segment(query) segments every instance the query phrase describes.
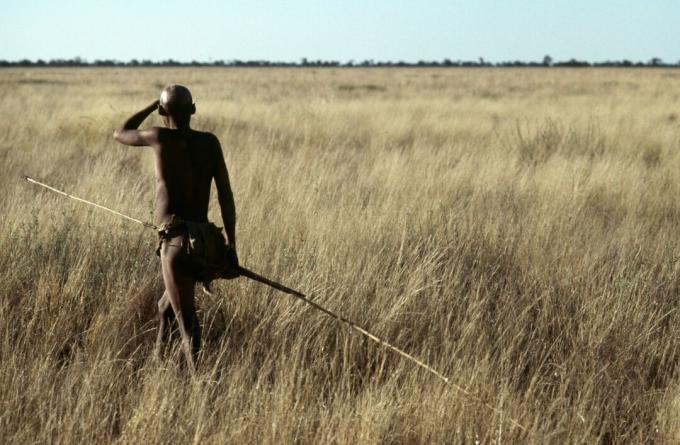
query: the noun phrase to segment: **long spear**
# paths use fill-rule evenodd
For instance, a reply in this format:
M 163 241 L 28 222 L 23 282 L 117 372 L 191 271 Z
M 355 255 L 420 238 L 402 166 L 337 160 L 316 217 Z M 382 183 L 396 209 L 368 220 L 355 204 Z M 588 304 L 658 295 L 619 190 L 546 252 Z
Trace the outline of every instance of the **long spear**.
M 446 384 L 451 386 L 465 395 L 469 398 L 482 404 L 494 412 L 502 416 L 503 412 L 457 384 L 450 382 L 449 378 L 440 373 L 432 367 L 383 339 L 375 335 L 348 319 L 336 314 L 311 300 L 307 296 L 300 292 L 264 277 L 239 265 L 236 271 L 241 275 L 270 286 L 276 289 L 293 296 L 310 305 L 316 309 L 344 324 L 375 342 L 391 350 L 434 375 Z M 67 197 L 109 212 L 133 222 L 138 223 L 146 228 L 159 229 L 156 225 L 134 218 L 102 205 L 72 195 L 27 176 L 23 175 L 24 179 L 32 183 Z M 512 418 L 507 419 L 523 431 L 527 431 L 523 425 Z
M 239 265 L 236 271 L 243 276 L 270 286 L 285 293 L 292 295 L 324 313 L 347 325 L 374 341 L 388 348 L 427 370 L 448 384 L 450 380 L 435 369 L 402 350 L 392 345 L 388 342 L 369 332 L 350 320 L 338 315 L 309 299 L 303 293 L 285 286 L 262 276 Z M 60 190 L 24 175 L 24 179 L 32 183 L 40 186 L 72 199 L 88 204 L 149 228 L 158 230 L 157 226 L 153 224 L 139 220 L 107 207 L 75 196 Z

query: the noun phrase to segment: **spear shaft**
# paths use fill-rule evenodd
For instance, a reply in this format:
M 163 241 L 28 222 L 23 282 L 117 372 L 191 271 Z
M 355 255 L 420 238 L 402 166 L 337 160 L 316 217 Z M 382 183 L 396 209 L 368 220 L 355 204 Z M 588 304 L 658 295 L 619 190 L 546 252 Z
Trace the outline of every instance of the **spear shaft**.
M 285 293 L 292 295 L 324 313 L 347 325 L 374 341 L 392 350 L 432 373 L 445 382 L 449 384 L 449 379 L 431 367 L 402 350 L 362 328 L 350 320 L 336 314 L 311 300 L 304 294 L 260 275 L 241 266 L 237 266 L 237 271 L 243 276 L 267 285 Z M 159 229 L 153 224 L 139 220 L 107 207 L 70 194 L 60 190 L 27 176 L 23 178 L 30 182 L 67 197 L 93 206 L 142 225 L 147 228 Z
M 449 379 L 435 369 L 402 350 L 392 345 L 388 342 L 371 333 L 350 320 L 346 318 L 336 314 L 315 302 L 311 300 L 304 294 L 260 275 L 241 266 L 236 267 L 240 275 L 270 286 L 278 290 L 293 296 L 303 301 L 318 310 L 348 326 L 361 334 L 406 358 L 426 370 L 433 374 L 446 383 L 449 384 Z M 156 225 L 139 220 L 107 207 L 70 194 L 27 176 L 23 176 L 27 181 L 72 199 L 98 208 L 139 224 L 147 228 L 158 229 Z
M 29 182 L 43 187 L 47 189 L 77 201 L 85 203 L 109 212 L 126 219 L 142 225 L 147 228 L 159 229 L 158 227 L 150 223 L 142 221 L 126 215 L 117 211 L 96 203 L 75 196 L 55 188 L 29 177 L 25 175 L 22 177 Z

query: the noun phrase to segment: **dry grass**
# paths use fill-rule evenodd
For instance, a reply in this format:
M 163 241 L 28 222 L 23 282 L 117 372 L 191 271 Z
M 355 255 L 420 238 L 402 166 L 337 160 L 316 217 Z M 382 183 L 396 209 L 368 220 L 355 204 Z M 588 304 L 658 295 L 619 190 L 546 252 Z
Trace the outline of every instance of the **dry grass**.
M 679 316 L 680 120 L 680 73 L 672 70 L 519 70 L 105 69 L 4 70 L 0 71 L 0 164 L 3 168 L 0 229 L 0 441 L 7 443 L 397 443 L 636 443 L 680 441 Z M 242 278 L 217 285 L 218 298 L 198 297 L 206 338 L 198 378 L 188 378 L 177 350 L 160 364 L 149 358 L 155 331 L 151 305 L 160 292 L 154 233 L 19 181 L 22 172 L 142 219 L 152 219 L 153 161 L 148 151 L 117 145 L 110 136 L 115 124 L 153 99 L 164 83 L 184 83 L 193 90 L 199 111 L 194 126 L 216 132 L 223 143 L 237 199 L 240 258 L 245 265 L 315 295 L 317 300 L 421 357 L 503 413 L 492 413 L 419 369 L 282 294 Z M 527 426 L 526 433 L 506 422 L 510 417 Z

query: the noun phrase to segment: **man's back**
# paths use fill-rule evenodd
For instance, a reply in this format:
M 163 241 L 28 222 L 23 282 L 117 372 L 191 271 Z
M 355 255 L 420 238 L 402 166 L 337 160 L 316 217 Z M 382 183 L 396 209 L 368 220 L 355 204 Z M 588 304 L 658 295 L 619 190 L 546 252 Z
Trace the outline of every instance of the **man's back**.
M 182 219 L 202 222 L 206 222 L 208 210 L 211 182 L 215 174 L 215 168 L 221 152 L 216 137 L 210 133 L 201 132 L 192 130 L 185 131 L 166 128 L 159 128 L 158 145 L 154 147 L 155 155 L 156 185 L 156 216 L 157 222 L 164 222 L 173 214 Z
M 233 248 L 236 242 L 235 227 L 235 206 L 226 165 L 219 141 L 216 136 L 210 133 L 192 130 L 189 125 L 191 115 L 195 113 L 195 109 L 190 92 L 186 88 L 179 85 L 172 85 L 164 89 L 161 95 L 161 101 L 157 100 L 128 118 L 123 125 L 114 131 L 114 138 L 124 144 L 134 146 L 148 146 L 154 148 L 157 186 L 155 209 L 157 223 L 164 224 L 173 215 L 183 220 L 201 222 L 207 222 L 207 218 L 211 181 L 214 177 L 227 242 Z M 154 127 L 142 131 L 137 128 L 151 113 L 157 110 L 163 118 L 166 128 Z

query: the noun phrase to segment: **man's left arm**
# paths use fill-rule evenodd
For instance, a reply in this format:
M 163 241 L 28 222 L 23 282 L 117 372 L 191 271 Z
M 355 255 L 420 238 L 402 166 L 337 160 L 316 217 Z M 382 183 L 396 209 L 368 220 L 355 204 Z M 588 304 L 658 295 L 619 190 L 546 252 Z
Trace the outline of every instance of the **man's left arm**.
M 138 130 L 138 128 L 145 119 L 153 112 L 158 109 L 159 101 L 157 100 L 152 103 L 129 118 L 119 127 L 114 131 L 113 136 L 115 140 L 125 145 L 138 146 L 152 146 L 157 144 L 159 132 L 157 127 L 143 130 Z

